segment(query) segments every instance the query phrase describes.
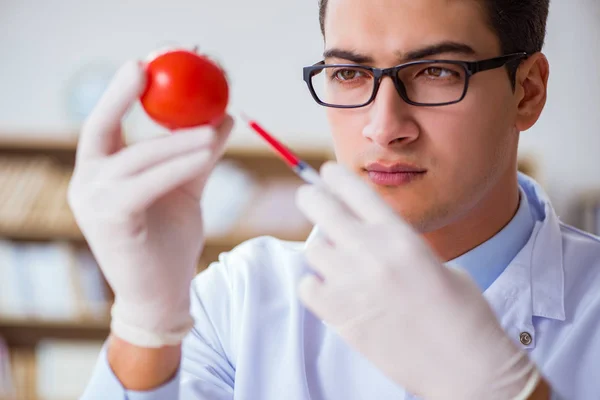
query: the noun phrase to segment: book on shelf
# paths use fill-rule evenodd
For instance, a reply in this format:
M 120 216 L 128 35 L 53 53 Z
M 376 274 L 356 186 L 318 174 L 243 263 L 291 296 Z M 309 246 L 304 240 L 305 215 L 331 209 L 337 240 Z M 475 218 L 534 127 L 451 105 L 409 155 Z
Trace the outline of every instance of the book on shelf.
M 212 237 L 221 237 L 232 233 L 235 229 L 237 224 L 243 216 L 245 210 L 250 206 L 252 198 L 256 196 L 259 191 L 259 185 L 256 178 L 233 161 L 225 160 L 218 163 L 206 182 L 201 202 L 205 235 Z
M 581 203 L 582 229 L 595 235 L 600 236 L 600 192 L 595 193 L 589 193 L 583 196 Z
M 110 301 L 110 297 L 98 267 L 89 250 L 77 248 L 66 242 L 14 242 L 3 240 L 0 244 L 0 327 L 3 318 L 9 320 L 64 321 L 101 321 L 107 319 Z
M 38 344 L 35 351 L 35 368 L 36 396 L 38 400 L 48 400 L 77 399 L 82 395 L 91 377 L 103 344 L 98 341 L 73 341 L 45 340 Z
M 77 233 L 78 229 L 67 202 L 67 190 L 72 170 L 47 156 L 40 155 L 35 157 L 0 157 L 0 203 L 0 233 L 20 233 L 24 235 L 29 232 L 51 231 L 61 235 Z
M 272 235 L 284 237 L 290 237 L 298 235 L 298 240 L 303 239 L 303 236 L 308 234 L 311 228 L 311 223 L 302 213 L 296 205 L 295 197 L 298 187 L 304 183 L 300 181 L 282 180 L 273 180 L 263 184 L 260 191 L 253 200 L 253 207 L 246 212 L 240 226 L 245 232 L 268 232 Z
M 596 225 L 595 234 L 599 236 L 600 236 L 600 203 L 595 209 L 595 227 Z
M 10 374 L 10 380 L 8 384 L 9 389 L 8 392 L 7 400 L 37 400 L 35 388 L 35 357 L 34 352 L 28 349 L 15 349 L 10 352 L 9 362 Z
M 13 376 L 11 368 L 10 355 L 9 350 L 4 340 L 0 336 L 0 399 L 10 399 L 16 397 L 16 392 L 14 384 Z
M 10 350 L 3 346 L 0 339 L 0 400 L 62 400 L 77 399 L 81 397 L 91 377 L 103 345 L 102 341 L 64 340 L 45 340 L 40 342 L 33 348 L 17 348 Z

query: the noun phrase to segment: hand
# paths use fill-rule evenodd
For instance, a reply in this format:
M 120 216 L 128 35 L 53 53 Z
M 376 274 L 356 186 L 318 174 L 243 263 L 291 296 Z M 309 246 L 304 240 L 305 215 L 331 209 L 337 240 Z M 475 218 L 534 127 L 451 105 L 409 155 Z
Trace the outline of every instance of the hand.
M 111 327 L 113 334 L 130 343 L 142 347 L 156 347 L 179 344 L 193 324 L 189 309 L 190 305 L 189 288 L 196 271 L 198 258 L 204 243 L 200 203 L 200 197 L 209 174 L 224 151 L 224 146 L 234 121 L 229 117 L 224 118 L 217 128 L 204 128 L 146 140 L 126 147 L 122 142 L 121 120 L 143 91 L 146 85 L 143 65 L 131 61 L 121 68 L 93 112 L 84 125 L 78 147 L 76 163 L 68 194 L 68 200 L 77 222 L 115 295 Z
M 321 171 L 327 189 L 304 185 L 298 192 L 298 205 L 308 218 L 317 225 L 327 238 L 317 238 L 306 250 L 306 257 L 318 275 L 309 275 L 300 282 L 299 293 L 302 302 L 353 347 L 408 391 L 425 399 L 502 399 L 527 398 L 537 383 L 538 375 L 534 365 L 511 341 L 499 324 L 493 312 L 477 287 L 465 273 L 445 267 L 429 247 L 408 224 L 401 219 L 375 192 L 357 177 L 336 164 L 326 164 Z

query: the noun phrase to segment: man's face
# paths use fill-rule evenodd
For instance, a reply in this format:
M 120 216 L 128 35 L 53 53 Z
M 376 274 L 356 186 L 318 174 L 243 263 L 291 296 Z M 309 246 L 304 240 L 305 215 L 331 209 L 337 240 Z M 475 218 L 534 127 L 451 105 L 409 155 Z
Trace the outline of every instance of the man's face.
M 354 109 L 327 109 L 338 161 L 360 174 L 383 196 L 388 203 L 419 231 L 428 232 L 441 228 L 458 220 L 476 206 L 506 174 L 514 173 L 518 133 L 515 127 L 516 102 L 506 68 L 477 73 L 471 78 L 467 95 L 460 103 L 439 107 L 418 107 L 409 105 L 402 100 L 390 78 L 383 78 L 376 100 L 366 107 Z M 325 27 L 326 51 L 333 49 L 354 53 L 368 60 L 361 64 L 382 68 L 392 67 L 406 61 L 406 55 L 431 46 L 449 42 L 465 45 L 473 49 L 473 53 L 447 52 L 428 56 L 427 59 L 442 59 L 476 61 L 501 55 L 499 40 L 487 25 L 483 8 L 474 0 L 329 0 Z M 410 165 L 424 172 L 413 174 L 387 174 L 376 171 L 387 171 Z M 331 57 L 325 60 L 327 64 L 342 63 L 356 63 L 354 59 Z

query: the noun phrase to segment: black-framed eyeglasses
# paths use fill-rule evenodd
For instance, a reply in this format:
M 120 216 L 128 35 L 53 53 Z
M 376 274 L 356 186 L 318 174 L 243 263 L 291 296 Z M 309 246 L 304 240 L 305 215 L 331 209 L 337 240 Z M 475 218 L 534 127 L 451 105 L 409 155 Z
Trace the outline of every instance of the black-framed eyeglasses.
M 326 64 L 322 61 L 312 66 L 304 67 L 304 80 L 307 84 L 310 92 L 317 103 L 323 106 L 337 108 L 356 108 L 363 107 L 374 101 L 384 76 L 391 78 L 400 96 L 406 103 L 416 106 L 443 106 L 458 103 L 464 99 L 468 90 L 470 78 L 477 73 L 502 67 L 508 64 L 515 64 L 528 57 L 528 53 L 515 53 L 480 61 L 472 62 L 449 60 L 420 60 L 399 65 L 391 68 L 383 69 L 351 64 Z

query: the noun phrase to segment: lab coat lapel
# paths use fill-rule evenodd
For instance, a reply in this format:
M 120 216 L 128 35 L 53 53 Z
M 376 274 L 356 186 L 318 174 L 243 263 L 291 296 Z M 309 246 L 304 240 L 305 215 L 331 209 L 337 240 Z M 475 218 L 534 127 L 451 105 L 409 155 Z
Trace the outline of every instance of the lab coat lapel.
M 506 269 L 484 294 L 508 335 L 522 348 L 533 349 L 536 344 L 536 334 L 533 320 L 533 316 L 561 320 L 565 320 L 564 301 L 564 280 L 562 239 L 559 221 L 546 195 L 535 181 L 525 176 L 520 176 L 520 182 L 528 197 L 529 204 L 544 217 L 541 221 L 537 221 L 530 238 L 528 242 Z

